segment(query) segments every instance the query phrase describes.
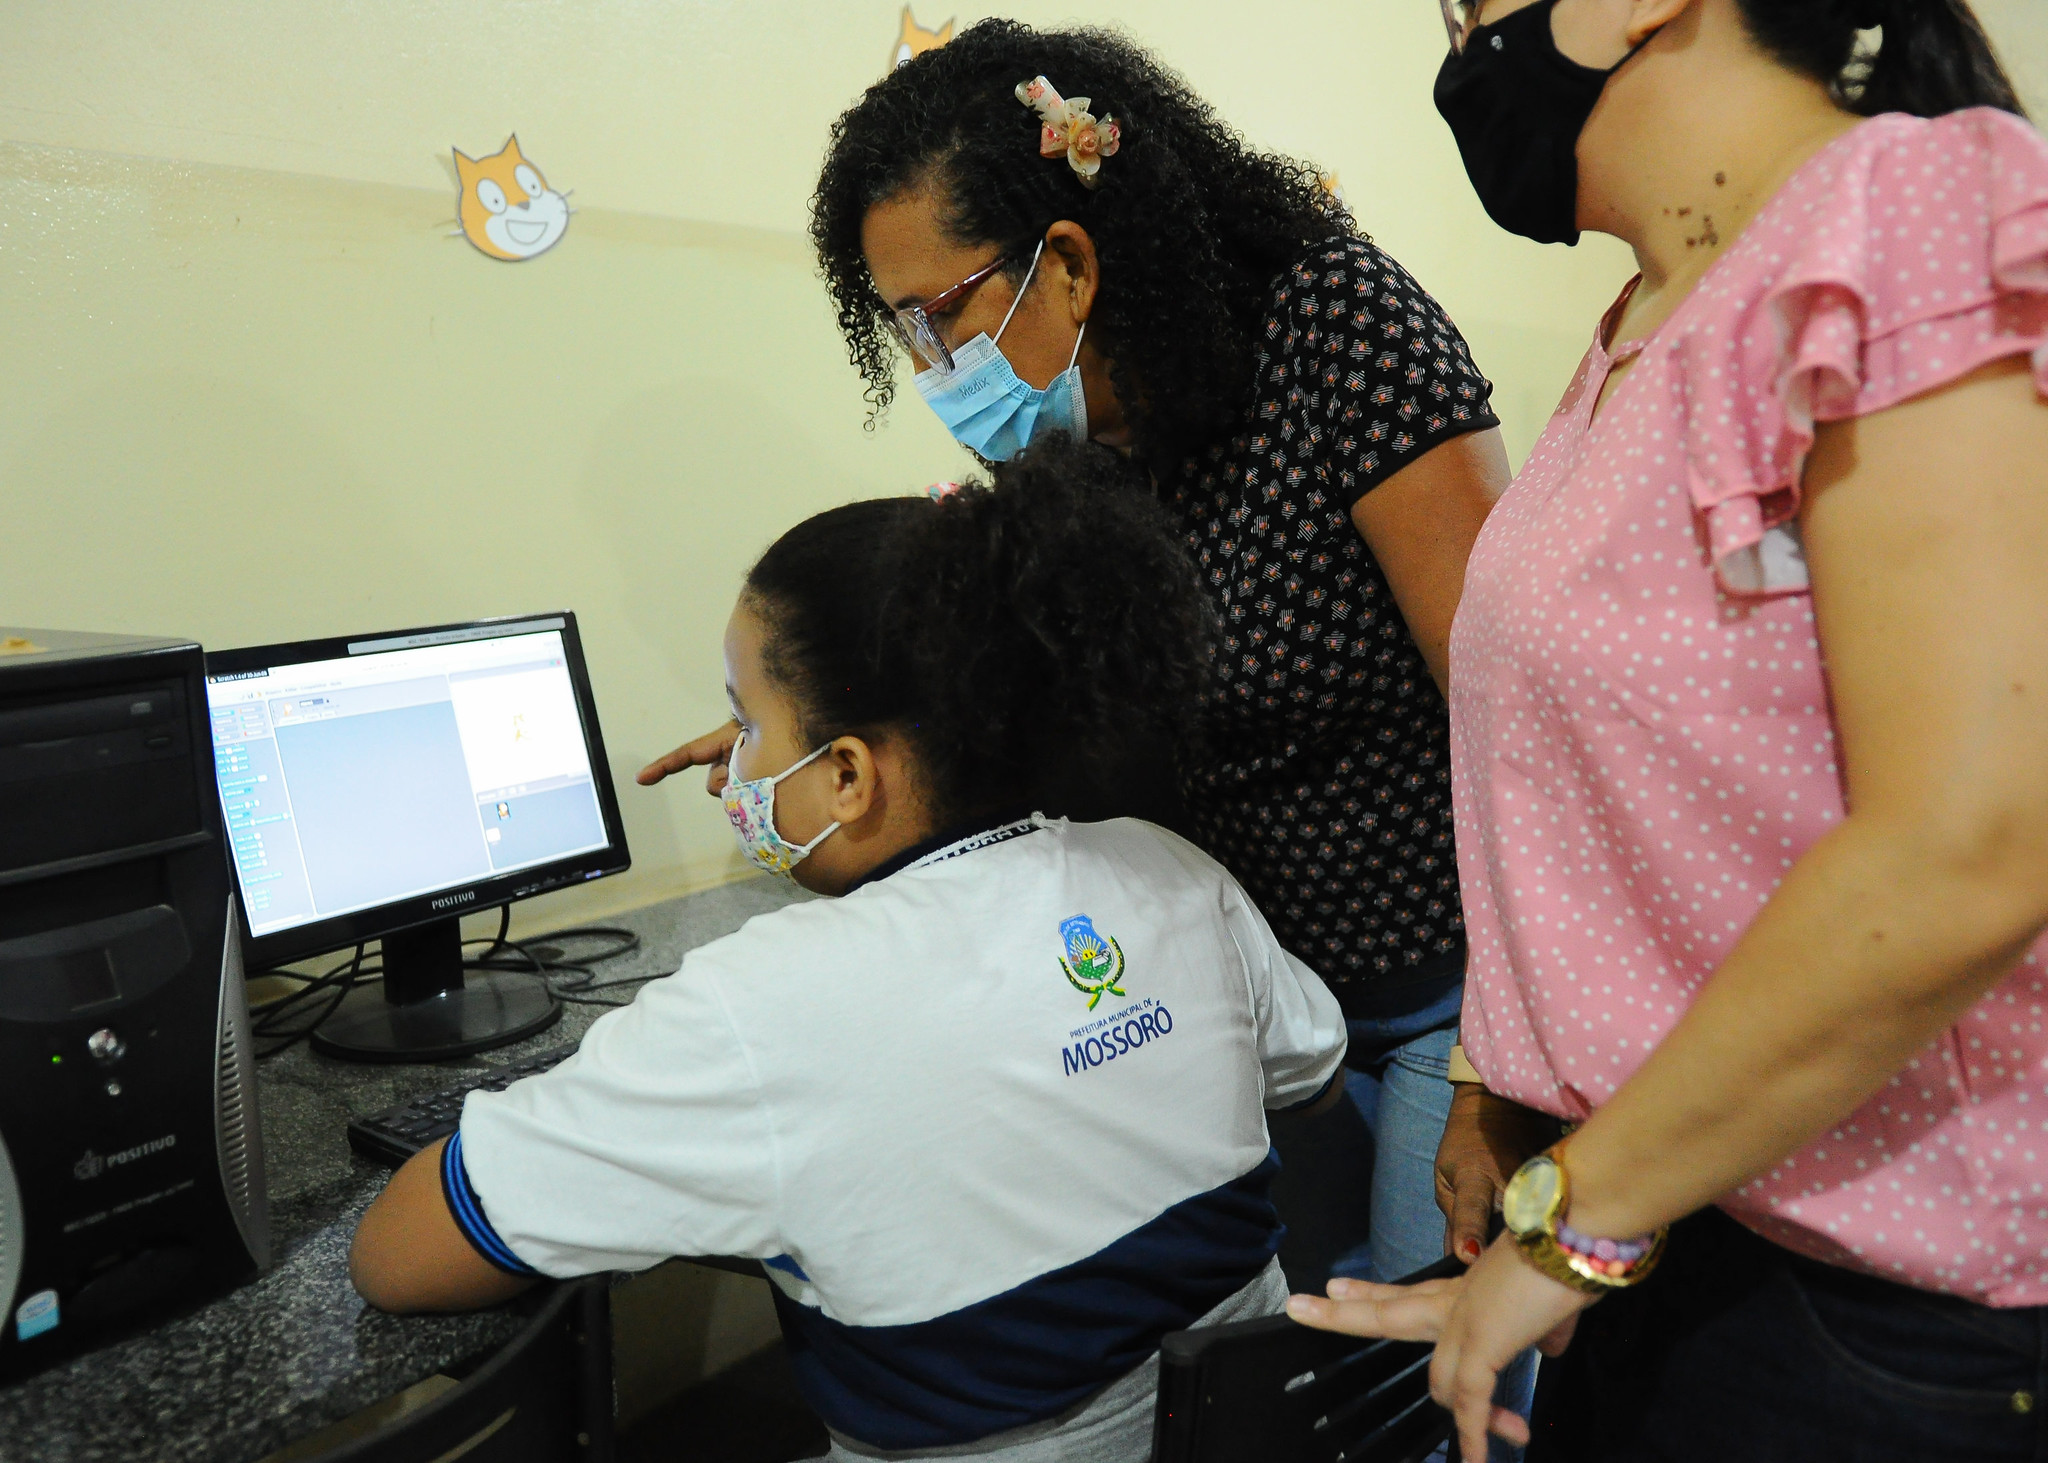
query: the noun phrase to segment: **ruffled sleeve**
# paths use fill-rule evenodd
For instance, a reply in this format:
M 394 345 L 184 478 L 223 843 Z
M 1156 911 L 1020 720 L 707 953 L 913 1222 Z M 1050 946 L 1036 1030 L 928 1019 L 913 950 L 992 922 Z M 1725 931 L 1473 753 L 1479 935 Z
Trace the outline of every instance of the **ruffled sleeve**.
M 1872 414 L 1943 387 L 2000 358 L 2028 354 L 2041 389 L 2048 394 L 2048 140 L 2019 118 L 1988 108 L 1928 120 L 1890 114 L 1864 124 L 1817 155 L 1778 195 L 1700 288 L 1706 298 L 1677 343 L 1683 384 L 1690 488 L 1721 583 L 1733 594 L 1799 593 L 1809 586 L 1797 532 L 1800 481 L 1818 424 Z

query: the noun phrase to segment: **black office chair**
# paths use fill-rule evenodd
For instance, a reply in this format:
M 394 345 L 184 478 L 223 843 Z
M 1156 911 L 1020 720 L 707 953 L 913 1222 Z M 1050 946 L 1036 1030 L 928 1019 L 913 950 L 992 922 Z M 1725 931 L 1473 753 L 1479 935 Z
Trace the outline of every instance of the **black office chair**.
M 395 1421 L 320 1455 L 315 1463 L 431 1463 L 459 1458 L 464 1463 L 610 1463 L 614 1456 L 614 1412 L 608 1275 L 557 1284 L 545 1295 L 525 1328 L 453 1387 Z
M 1368 1340 L 1307 1328 L 1280 1316 L 1168 1334 L 1162 1343 L 1153 1463 L 1419 1463 L 1454 1433 L 1451 1418 L 1429 1398 L 1427 1371 L 1433 1348 L 1427 1344 Z M 1462 1273 L 1464 1267 L 1452 1256 L 1400 1282 L 1406 1284 Z

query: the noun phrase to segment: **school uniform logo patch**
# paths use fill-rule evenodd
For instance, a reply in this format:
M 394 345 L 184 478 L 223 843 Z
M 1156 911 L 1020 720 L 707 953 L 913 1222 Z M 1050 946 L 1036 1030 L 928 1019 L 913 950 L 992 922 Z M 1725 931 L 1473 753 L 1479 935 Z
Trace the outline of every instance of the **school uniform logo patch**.
M 1067 955 L 1059 963 L 1069 983 L 1088 998 L 1088 1009 L 1094 1010 L 1104 993 L 1122 997 L 1127 994 L 1119 983 L 1125 970 L 1125 959 L 1117 942 L 1113 937 L 1106 940 L 1096 931 L 1089 916 L 1081 914 L 1062 921 L 1059 928 Z

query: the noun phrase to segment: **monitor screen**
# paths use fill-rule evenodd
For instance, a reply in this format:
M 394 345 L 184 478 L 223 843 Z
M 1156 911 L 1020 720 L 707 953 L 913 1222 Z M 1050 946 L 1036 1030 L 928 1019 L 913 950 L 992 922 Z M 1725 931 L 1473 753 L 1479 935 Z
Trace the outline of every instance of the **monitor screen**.
M 624 848 L 571 617 L 565 615 L 209 655 L 208 690 L 218 787 L 249 933 L 255 940 L 323 925 L 339 944 L 398 925 L 539 892 L 519 875 L 573 866 L 549 885 L 623 868 Z M 383 921 L 362 918 L 375 910 L 401 917 Z

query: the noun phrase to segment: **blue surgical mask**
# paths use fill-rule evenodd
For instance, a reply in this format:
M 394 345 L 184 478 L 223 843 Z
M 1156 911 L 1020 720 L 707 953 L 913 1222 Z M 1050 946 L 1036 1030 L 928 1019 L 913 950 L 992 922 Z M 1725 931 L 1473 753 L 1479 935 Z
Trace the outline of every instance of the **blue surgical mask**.
M 912 383 L 951 433 L 964 445 L 988 461 L 1005 461 L 1019 454 L 1034 438 L 1054 430 L 1084 441 L 1088 435 L 1088 417 L 1077 357 L 1086 324 L 1081 326 L 1068 367 L 1040 391 L 1019 378 L 997 345 L 1028 288 L 1044 246 L 1041 241 L 1023 285 L 994 338 L 983 332 L 952 353 L 956 368 L 949 374 L 932 367 L 915 375 Z

